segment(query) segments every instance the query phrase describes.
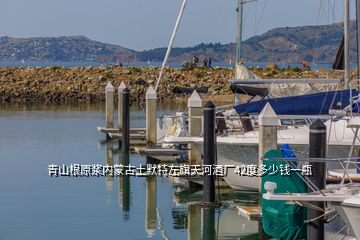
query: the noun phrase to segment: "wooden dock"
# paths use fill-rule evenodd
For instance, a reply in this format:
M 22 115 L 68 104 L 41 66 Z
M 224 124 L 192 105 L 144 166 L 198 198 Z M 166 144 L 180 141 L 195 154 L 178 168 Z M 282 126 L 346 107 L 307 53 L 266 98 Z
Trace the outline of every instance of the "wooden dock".
M 146 140 L 142 140 L 130 139 L 130 145 L 133 150 L 135 147 L 144 146 L 148 143 L 147 142 Z M 102 145 L 106 144 L 110 142 L 114 143 L 118 143 L 120 141 L 117 139 L 102 139 L 104 140 L 100 140 L 97 142 L 101 145 Z
M 119 129 L 115 128 L 98 127 L 97 128 L 98 132 L 109 134 L 107 133 L 119 133 Z M 130 128 L 130 133 L 144 133 L 145 135 L 146 129 L 144 128 Z
M 131 133 L 130 136 L 130 140 L 146 140 L 146 138 L 145 134 L 135 133 Z M 122 133 L 108 133 L 108 135 L 110 138 L 111 139 L 122 139 Z
M 146 132 L 145 128 L 131 128 L 130 131 L 130 142 L 132 145 L 136 145 L 138 143 L 139 145 L 143 145 L 146 144 Z M 122 133 L 116 128 L 97 127 L 98 132 L 105 133 L 108 138 L 112 140 L 113 139 L 121 139 L 122 137 Z
M 154 159 L 164 162 L 174 162 L 176 161 L 175 157 L 180 155 L 187 154 L 187 150 L 180 150 L 172 148 L 152 148 L 138 147 L 134 147 L 134 149 L 135 153 L 143 155 L 145 155 Z
M 203 201 L 204 193 L 203 189 L 197 189 L 199 190 L 188 188 L 186 188 L 182 190 L 174 193 L 173 198 L 174 202 L 177 204 L 201 204 Z M 219 192 L 217 192 L 216 197 L 220 199 L 222 200 L 220 201 L 230 201 L 234 199 L 234 193 L 232 189 L 219 189 Z M 220 198 L 219 196 L 220 193 Z
M 249 221 L 261 221 L 262 217 L 262 210 L 260 206 L 237 206 L 238 212 L 238 214 L 244 217 Z
M 180 177 L 189 181 L 190 182 L 201 185 L 202 187 L 204 184 L 204 177 L 200 176 L 189 176 L 187 177 Z M 222 178 L 220 179 L 215 181 L 215 188 L 218 189 L 231 189 L 231 188 Z

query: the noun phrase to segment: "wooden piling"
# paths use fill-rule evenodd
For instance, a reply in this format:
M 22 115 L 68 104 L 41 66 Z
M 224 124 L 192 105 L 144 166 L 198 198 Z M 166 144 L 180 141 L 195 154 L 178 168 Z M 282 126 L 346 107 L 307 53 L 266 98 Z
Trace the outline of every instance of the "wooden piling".
M 157 106 L 156 108 L 157 97 L 156 93 L 153 87 L 151 86 L 150 86 L 146 93 L 146 135 L 147 143 L 153 145 L 155 145 L 157 141 L 157 122 L 156 118 Z
M 113 128 L 114 126 L 114 88 L 110 81 L 107 83 L 105 90 L 106 109 L 106 128 Z
M 122 118 L 122 125 L 123 123 L 122 130 L 122 151 L 124 158 L 127 157 L 128 153 L 129 153 L 130 133 L 130 92 L 128 88 L 125 88 L 122 92 L 123 109 Z
M 123 105 L 122 96 L 122 92 L 126 87 L 124 83 L 125 82 L 121 82 L 120 86 L 118 88 L 118 126 L 119 134 L 122 130 L 122 113 L 123 109 L 122 111 Z
M 204 165 L 211 165 L 211 170 L 215 163 L 216 155 L 216 144 L 215 137 L 216 139 L 215 130 L 215 105 L 210 101 L 205 104 L 204 109 Z M 204 204 L 215 204 L 215 176 L 210 170 L 210 173 L 204 175 Z
M 203 112 L 202 105 L 202 101 L 199 95 L 196 90 L 194 90 L 191 96 L 188 100 L 188 104 L 189 126 L 189 130 L 190 136 L 194 137 L 198 137 L 201 136 L 202 130 L 202 118 Z M 188 155 L 189 155 L 189 163 L 192 164 L 201 164 L 201 151 L 197 148 L 195 144 L 189 144 L 189 148 L 190 148 Z
M 309 158 L 326 158 L 327 140 L 326 126 L 322 121 L 318 119 L 310 126 L 309 145 Z M 325 239 L 324 221 L 325 221 L 324 217 L 318 218 L 324 213 L 313 209 L 308 209 L 308 219 L 318 219 L 309 224 L 308 223 L 307 239 L 312 240 L 321 240 Z M 319 190 L 326 189 L 326 162 L 313 162 L 312 164 L 313 176 L 309 177 L 309 178 Z M 322 209 L 325 209 L 325 202 L 313 202 L 312 204 Z
M 259 122 L 258 120 L 259 126 L 259 166 L 263 165 L 262 164 L 262 159 L 265 153 L 270 150 L 273 149 L 277 149 L 277 134 L 278 118 L 275 112 L 269 103 L 267 103 L 261 112 L 259 116 Z M 261 193 L 261 179 L 260 177 L 259 186 L 259 193 Z

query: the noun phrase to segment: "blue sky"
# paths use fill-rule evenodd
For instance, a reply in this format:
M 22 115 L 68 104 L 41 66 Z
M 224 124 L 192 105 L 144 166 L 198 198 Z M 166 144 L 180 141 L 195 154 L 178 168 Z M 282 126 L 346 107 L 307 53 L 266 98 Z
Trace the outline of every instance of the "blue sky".
M 84 35 L 92 39 L 108 43 L 116 44 L 132 49 L 141 50 L 167 46 L 182 0 L 69 0 L 0 0 L 0 35 L 17 37 L 58 36 L 71 35 Z M 343 21 L 343 0 L 258 0 L 246 4 L 245 13 L 244 37 L 246 38 L 263 33 L 272 28 L 278 27 L 326 24 Z M 201 42 L 218 42 L 225 43 L 234 42 L 236 29 L 236 8 L 237 0 L 189 0 L 185 14 L 174 46 L 192 46 Z M 354 18 L 354 10 L 351 17 Z

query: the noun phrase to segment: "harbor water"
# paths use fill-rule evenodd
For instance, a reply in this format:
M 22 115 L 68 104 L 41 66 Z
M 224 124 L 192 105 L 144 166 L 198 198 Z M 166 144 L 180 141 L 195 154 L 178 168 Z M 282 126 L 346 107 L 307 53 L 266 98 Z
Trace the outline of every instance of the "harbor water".
M 223 206 L 219 209 L 204 210 L 197 203 L 202 201 L 202 189 L 182 185 L 177 181 L 164 177 L 50 177 L 48 168 L 50 164 L 64 165 L 77 164 L 91 164 L 109 165 L 121 163 L 123 159 L 116 142 L 106 143 L 103 135 L 96 131 L 96 126 L 104 126 L 104 107 L 99 105 L 80 105 L 76 106 L 54 105 L 0 105 L 0 159 L 1 163 L 0 174 L 1 178 L 0 185 L 0 239 L 104 239 L 246 239 L 267 239 L 261 229 L 261 225 L 256 221 L 249 221 L 238 214 L 236 206 L 240 204 L 257 204 L 256 196 L 235 193 L 229 190 L 222 190 L 218 192 L 222 198 Z M 142 108 L 133 105 L 131 115 L 131 127 L 143 127 L 145 123 L 145 115 Z M 134 165 L 145 164 L 146 160 L 144 156 L 130 154 L 130 163 Z M 171 111 L 183 110 L 182 106 L 160 107 L 160 114 Z

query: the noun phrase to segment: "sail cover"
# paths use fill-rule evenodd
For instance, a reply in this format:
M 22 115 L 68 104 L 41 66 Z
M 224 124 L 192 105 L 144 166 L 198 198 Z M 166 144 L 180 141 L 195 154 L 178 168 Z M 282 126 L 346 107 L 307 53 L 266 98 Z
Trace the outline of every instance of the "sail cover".
M 329 109 L 343 109 L 350 104 L 350 99 L 351 95 L 349 90 L 343 90 L 341 91 L 331 91 L 312 94 L 279 98 L 267 99 L 245 103 L 234 106 L 234 109 L 239 113 L 259 114 L 266 104 L 266 103 L 270 103 L 276 114 L 281 115 L 308 115 L 329 114 Z M 352 90 L 352 96 L 358 95 L 358 90 Z M 354 111 L 358 111 L 357 107 Z
M 266 97 L 268 94 L 268 89 L 266 88 L 260 88 L 244 85 L 234 85 L 236 84 L 232 85 L 231 84 L 230 89 L 231 89 L 233 93 L 250 95 L 251 96 L 257 96 Z
M 238 79 L 260 79 L 260 77 L 259 77 L 251 71 L 244 65 L 240 63 L 237 63 L 235 67 L 235 77 Z
M 267 92 L 270 98 L 277 98 L 307 94 L 310 94 L 325 91 L 334 91 L 338 88 L 338 84 L 316 84 L 318 83 L 312 84 L 286 83 L 270 82 L 266 84 L 252 84 L 250 80 L 249 80 L 249 84 L 239 84 L 235 87 L 231 87 L 231 90 L 235 93 L 241 94 L 252 95 L 253 91 L 243 91 L 258 88 L 263 94 L 267 88 Z M 235 68 L 236 74 L 236 79 L 243 80 L 241 79 L 262 79 L 247 68 L 244 64 L 238 63 Z

